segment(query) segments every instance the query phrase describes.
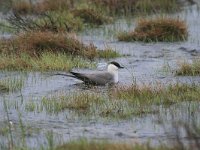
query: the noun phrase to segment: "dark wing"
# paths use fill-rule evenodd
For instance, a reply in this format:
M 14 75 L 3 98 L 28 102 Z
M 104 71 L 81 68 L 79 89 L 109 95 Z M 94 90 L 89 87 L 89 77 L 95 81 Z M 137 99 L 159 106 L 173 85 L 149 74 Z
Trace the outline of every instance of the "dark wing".
M 87 84 L 102 85 L 104 85 L 108 83 L 108 84 L 113 82 L 113 77 L 110 73 L 106 72 L 95 73 L 89 74 L 79 73 L 73 72 L 69 72 L 74 75 L 74 77 L 83 81 Z
M 81 80 L 85 82 L 89 82 L 89 80 L 87 76 L 84 74 L 82 73 L 72 72 L 72 70 L 70 73 L 75 76 L 71 76 L 77 79 Z

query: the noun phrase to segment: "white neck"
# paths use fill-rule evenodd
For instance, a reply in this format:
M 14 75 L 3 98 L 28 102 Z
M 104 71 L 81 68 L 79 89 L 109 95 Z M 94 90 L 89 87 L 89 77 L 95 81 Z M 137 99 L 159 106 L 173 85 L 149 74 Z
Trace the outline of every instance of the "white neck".
M 109 64 L 108 67 L 107 71 L 113 75 L 114 79 L 114 83 L 117 83 L 118 81 L 118 67 L 117 67 L 114 65 L 113 64 Z

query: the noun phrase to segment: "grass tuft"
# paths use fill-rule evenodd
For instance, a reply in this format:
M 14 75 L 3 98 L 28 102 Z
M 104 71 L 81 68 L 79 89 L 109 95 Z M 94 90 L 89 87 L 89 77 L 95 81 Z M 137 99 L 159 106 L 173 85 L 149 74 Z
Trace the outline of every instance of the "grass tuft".
M 15 0 L 12 2 L 12 6 L 10 7 L 12 7 L 12 11 L 15 13 L 23 15 L 29 14 L 33 12 L 33 7 L 31 3 L 29 2 L 31 1 L 23 0 Z
M 64 53 L 59 53 L 57 54 L 49 52 L 43 52 L 40 57 L 32 57 L 26 54 L 14 55 L 1 55 L 0 62 L 0 69 L 3 70 L 26 70 L 45 71 L 51 70 L 60 71 L 68 71 L 75 67 L 82 68 L 94 67 L 94 64 L 80 57 L 74 57 Z
M 115 51 L 110 48 L 106 48 L 105 50 L 99 50 L 98 53 L 98 57 L 106 59 L 114 58 L 121 57 L 121 53 L 120 55 L 117 51 Z
M 128 145 L 124 144 L 120 144 L 104 142 L 86 141 L 88 140 L 80 139 L 82 140 L 72 141 L 70 142 L 61 146 L 59 146 L 55 149 L 58 150 L 64 150 L 68 149 L 79 150 L 109 150 L 113 149 L 118 150 L 132 150 L 133 148 L 133 147 L 127 144 Z
M 95 46 L 91 44 L 88 46 L 85 45 L 81 42 L 76 39 L 71 37 L 72 36 L 61 34 L 55 34 L 51 32 L 43 32 L 37 31 L 39 32 L 29 32 L 22 34 L 21 34 L 13 39 L 9 40 L 5 40 L 1 41 L 1 45 L 2 47 L 1 49 L 2 53 L 13 53 L 17 54 L 26 53 L 32 56 L 40 56 L 42 53 L 47 52 L 57 53 L 59 52 L 63 53 L 67 53 L 74 56 L 81 56 L 86 58 L 93 59 L 96 55 L 97 57 L 97 50 Z
M 141 14 L 158 13 L 162 12 L 163 13 L 170 13 L 176 11 L 177 11 L 180 9 L 180 5 L 177 0 L 122 0 L 124 1 L 120 0 L 90 0 L 98 9 L 100 6 L 101 10 L 102 8 L 110 14 L 113 15 L 122 15 Z
M 0 62 L 0 69 L 7 70 L 38 70 L 42 71 L 51 70 L 70 71 L 72 67 L 90 67 L 94 65 L 90 60 L 94 60 L 96 58 L 111 58 L 118 57 L 120 54 L 110 49 L 102 50 L 98 50 L 93 44 L 87 45 L 84 44 L 77 39 L 71 34 L 67 34 L 47 32 L 33 31 L 31 32 L 27 32 L 19 35 L 10 39 L 4 39 L 0 40 L 0 57 L 1 55 Z
M 97 25 L 103 25 L 103 24 L 112 22 L 112 19 L 103 15 L 102 13 L 98 12 L 94 9 L 88 8 L 84 8 L 80 9 L 74 9 L 72 12 L 75 17 L 78 17 L 82 19 L 84 23 L 88 24 Z
M 82 30 L 83 26 L 83 24 L 80 18 L 79 17 L 75 17 L 70 13 L 66 11 L 47 11 L 49 12 L 45 12 L 45 14 L 41 17 L 35 20 L 34 23 L 37 25 L 34 28 L 34 30 L 46 31 L 59 32 L 71 32 L 78 31 Z
M 72 110 L 80 116 L 85 117 L 83 116 L 88 116 L 104 118 L 125 119 L 135 116 L 142 116 L 147 114 L 151 114 L 158 113 L 160 105 L 166 105 L 166 106 L 185 101 L 199 101 L 200 91 L 200 87 L 193 84 L 189 85 L 185 84 L 176 84 L 174 85 L 163 86 L 159 85 L 155 87 L 149 86 L 134 86 L 136 85 L 122 87 L 122 86 L 117 87 L 108 90 L 108 93 L 99 93 L 98 91 L 90 92 L 79 92 L 73 93 L 69 95 L 60 96 L 56 96 L 51 98 L 43 98 L 39 107 L 37 103 L 27 103 L 25 108 L 31 108 L 31 111 L 35 111 L 34 108 L 37 111 L 43 110 L 45 109 L 48 113 L 52 114 L 52 113 L 56 114 L 60 112 L 68 110 Z
M 44 13 L 48 11 L 62 11 L 69 10 L 69 9 L 74 7 L 73 4 L 74 6 L 74 2 L 71 0 L 55 0 L 57 1 L 53 0 L 44 0 L 42 1 L 37 3 L 34 7 L 35 12 L 40 13 Z
M 110 98 L 106 95 L 102 95 L 98 93 L 90 92 L 76 92 L 78 93 L 73 93 L 69 95 L 60 96 L 56 97 L 48 98 L 43 98 L 40 105 L 31 102 L 26 104 L 27 111 L 40 111 L 45 109 L 47 113 L 54 114 L 67 110 L 70 110 L 82 116 L 90 116 L 108 118 L 108 117 L 113 118 L 122 118 L 124 119 L 130 117 L 133 113 L 133 112 L 128 109 L 130 108 L 125 108 L 128 106 L 126 102 L 119 101 L 108 99 Z M 138 113 L 134 110 L 134 114 Z M 138 108 L 137 111 L 139 111 Z
M 136 143 L 136 141 L 131 144 L 129 144 L 121 142 L 117 142 L 99 141 L 101 142 L 92 140 L 90 141 L 86 139 L 78 139 L 80 140 L 72 141 L 71 141 L 67 143 L 57 147 L 56 150 L 64 150 L 68 149 L 77 150 L 178 150 L 182 149 L 176 146 L 175 146 L 172 148 L 168 148 L 168 147 L 164 145 L 162 146 L 152 147 L 147 143 L 141 145 Z
M 184 62 L 179 64 L 179 67 L 176 71 L 176 75 L 185 75 L 183 76 L 187 75 L 185 76 L 189 75 L 192 76 L 196 76 L 200 75 L 200 59 L 198 59 L 194 60 L 192 63 Z
M 185 22 L 178 19 L 166 18 L 159 18 L 150 20 L 145 19 L 141 19 L 138 23 L 134 31 L 128 32 L 124 32 L 119 34 L 118 36 L 118 40 L 123 41 L 136 41 L 151 42 L 155 42 L 159 41 L 168 42 L 182 41 L 187 39 L 188 35 L 187 27 Z
M 145 14 L 154 13 L 154 14 L 159 13 L 170 13 L 178 11 L 180 9 L 180 5 L 177 0 L 139 0 L 136 2 L 135 9 L 136 9 L 135 12 L 139 14 L 140 13 L 141 15 L 141 13 Z
M 150 105 L 154 104 L 158 105 L 162 104 L 166 105 L 173 104 L 178 102 L 187 101 L 197 101 L 200 99 L 198 98 L 200 95 L 200 88 L 198 85 L 192 84 L 191 85 L 185 84 L 180 84 L 176 83 L 178 84 L 165 86 L 159 85 L 155 87 L 151 87 L 146 85 L 140 87 L 136 85 L 115 88 L 115 89 L 111 91 L 112 94 L 110 95 L 114 98 L 115 98 L 123 100 L 128 101 L 131 103 L 133 103 L 141 105 Z
M 13 0 L 12 3 L 11 7 L 13 12 L 21 15 L 34 14 L 42 14 L 48 11 L 63 11 L 67 10 L 71 8 L 73 8 L 73 2 L 70 0 L 56 0 L 58 1 L 50 0 L 44 0 L 40 2 L 32 2 L 28 0 Z
M 18 90 L 21 90 L 23 88 L 24 84 L 24 79 L 20 77 L 14 77 L 12 78 L 5 78 L 0 80 L 0 93 L 14 92 Z
M 102 98 L 98 95 L 91 93 L 93 94 L 82 92 L 81 93 L 75 94 L 75 93 L 68 96 L 62 96 L 58 98 L 43 98 L 41 104 L 42 107 L 43 105 L 47 112 L 52 113 L 57 113 L 66 109 L 69 109 L 83 112 L 88 111 L 89 111 L 90 107 L 96 103 L 100 103 L 101 100 L 102 102 Z

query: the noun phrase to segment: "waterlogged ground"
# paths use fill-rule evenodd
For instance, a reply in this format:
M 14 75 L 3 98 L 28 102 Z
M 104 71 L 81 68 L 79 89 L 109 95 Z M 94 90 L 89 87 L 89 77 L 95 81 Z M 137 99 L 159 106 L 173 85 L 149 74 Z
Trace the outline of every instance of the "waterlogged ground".
M 176 133 L 171 123 L 172 120 L 181 120 L 189 123 L 193 119 L 200 123 L 199 115 L 200 111 L 200 104 L 197 102 L 188 102 L 180 103 L 169 106 L 159 106 L 158 111 L 152 114 L 132 116 L 130 119 L 108 118 L 94 117 L 76 113 L 73 111 L 64 111 L 60 113 L 49 113 L 40 107 L 42 98 L 63 95 L 71 93 L 75 91 L 92 91 L 93 89 L 85 88 L 78 80 L 61 76 L 52 76 L 52 72 L 41 73 L 37 72 L 24 73 L 16 72 L 9 72 L 1 71 L 0 76 L 1 81 L 13 82 L 12 92 L 2 92 L 0 99 L 0 127 L 2 127 L 0 133 L 1 145 L 6 141 L 7 137 L 3 134 L 6 127 L 7 115 L 8 114 L 14 136 L 20 139 L 21 135 L 20 123 L 20 119 L 28 132 L 26 136 L 28 145 L 32 147 L 47 143 L 46 138 L 48 131 L 53 131 L 56 143 L 84 137 L 91 139 L 106 139 L 114 141 L 137 142 L 142 142 L 150 140 L 154 144 L 165 141 L 173 141 L 176 137 Z M 178 62 L 186 60 L 189 61 L 200 55 L 200 12 L 196 5 L 186 9 L 182 12 L 172 16 L 181 18 L 187 21 L 189 32 L 189 38 L 186 42 L 166 43 L 145 43 L 137 42 L 131 43 L 123 42 L 119 42 L 113 37 L 121 30 L 130 30 L 134 28 L 136 19 L 122 20 L 115 21 L 116 23 L 99 29 L 89 30 L 80 35 L 80 39 L 87 44 L 91 42 L 99 48 L 112 47 L 117 51 L 128 56 L 115 59 L 127 68 L 120 71 L 119 75 L 120 85 L 125 85 L 133 83 L 134 78 L 138 84 L 146 83 L 155 85 L 160 82 L 164 84 L 174 83 L 178 82 L 195 83 L 199 84 L 200 77 L 178 77 L 174 75 L 174 71 Z M 97 91 L 104 93 L 107 87 L 96 87 Z M 28 104 L 36 103 L 39 109 L 35 109 Z M 98 64 L 105 63 L 107 60 L 99 60 Z M 182 138 L 188 140 L 183 133 Z M 89 70 L 77 70 L 80 71 L 91 71 Z M 5 109 L 7 107 L 8 113 Z

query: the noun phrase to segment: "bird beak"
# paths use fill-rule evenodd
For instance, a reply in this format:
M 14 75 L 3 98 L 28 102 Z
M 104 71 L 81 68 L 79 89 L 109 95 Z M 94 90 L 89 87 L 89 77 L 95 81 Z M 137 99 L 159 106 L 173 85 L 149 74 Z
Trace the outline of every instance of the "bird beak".
M 120 65 L 119 69 L 123 69 L 125 67 L 121 66 Z

